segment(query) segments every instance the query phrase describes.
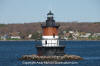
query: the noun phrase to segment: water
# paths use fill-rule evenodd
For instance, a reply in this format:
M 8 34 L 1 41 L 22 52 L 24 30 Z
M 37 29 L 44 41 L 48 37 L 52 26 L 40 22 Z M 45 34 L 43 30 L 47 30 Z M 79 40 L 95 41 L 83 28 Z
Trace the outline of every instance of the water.
M 23 64 L 23 62 L 18 60 L 18 57 L 19 59 L 22 55 L 29 54 L 36 54 L 36 51 L 35 44 L 39 44 L 42 42 L 27 41 L 0 41 L 0 66 L 67 66 L 65 65 L 70 66 L 100 66 L 100 41 L 62 41 L 59 43 L 66 44 L 66 48 L 65 50 L 66 54 L 71 54 L 78 55 L 84 58 L 84 60 L 78 61 L 69 61 L 72 62 L 77 62 L 77 64 L 52 64 L 54 65 L 50 64 L 41 64 L 43 65 L 39 64 Z

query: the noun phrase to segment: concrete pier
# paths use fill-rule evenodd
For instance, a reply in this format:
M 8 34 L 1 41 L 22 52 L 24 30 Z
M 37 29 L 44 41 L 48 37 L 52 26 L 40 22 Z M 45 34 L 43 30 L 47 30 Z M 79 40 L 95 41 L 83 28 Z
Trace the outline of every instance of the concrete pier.
M 83 60 L 83 58 L 79 56 L 74 55 L 70 55 L 58 56 L 43 56 L 31 55 L 26 55 L 22 56 L 19 60 L 26 60 L 39 61 L 61 61 L 74 60 Z

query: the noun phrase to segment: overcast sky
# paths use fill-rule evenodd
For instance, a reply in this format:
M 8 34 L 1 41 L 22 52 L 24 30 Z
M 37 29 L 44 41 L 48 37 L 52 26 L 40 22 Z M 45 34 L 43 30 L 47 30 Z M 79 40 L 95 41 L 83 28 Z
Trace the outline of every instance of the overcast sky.
M 99 22 L 100 20 L 100 0 L 0 0 L 0 23 L 6 23 L 4 24 L 11 23 L 21 23 L 36 22 L 41 21 L 41 22 L 46 20 L 46 16 L 48 15 L 46 15 L 50 9 L 54 14 L 55 20 L 58 21 L 70 22 L 72 21 L 87 22 L 95 22 L 93 21 Z

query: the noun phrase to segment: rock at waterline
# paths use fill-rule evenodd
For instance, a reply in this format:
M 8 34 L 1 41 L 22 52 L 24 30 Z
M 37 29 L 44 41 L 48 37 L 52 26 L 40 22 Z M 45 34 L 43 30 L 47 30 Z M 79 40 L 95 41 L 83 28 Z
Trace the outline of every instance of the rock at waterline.
M 43 56 L 31 55 L 26 55 L 22 56 L 19 60 L 27 60 L 40 61 L 61 61 L 74 60 L 83 60 L 83 58 L 79 56 L 74 55 L 70 55 L 58 56 Z

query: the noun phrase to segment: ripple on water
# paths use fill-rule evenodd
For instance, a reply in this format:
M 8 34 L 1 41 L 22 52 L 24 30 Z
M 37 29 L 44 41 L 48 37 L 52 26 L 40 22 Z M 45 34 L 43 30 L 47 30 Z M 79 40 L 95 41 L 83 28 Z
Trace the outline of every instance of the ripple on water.
M 100 60 L 100 57 L 82 57 L 86 60 Z

